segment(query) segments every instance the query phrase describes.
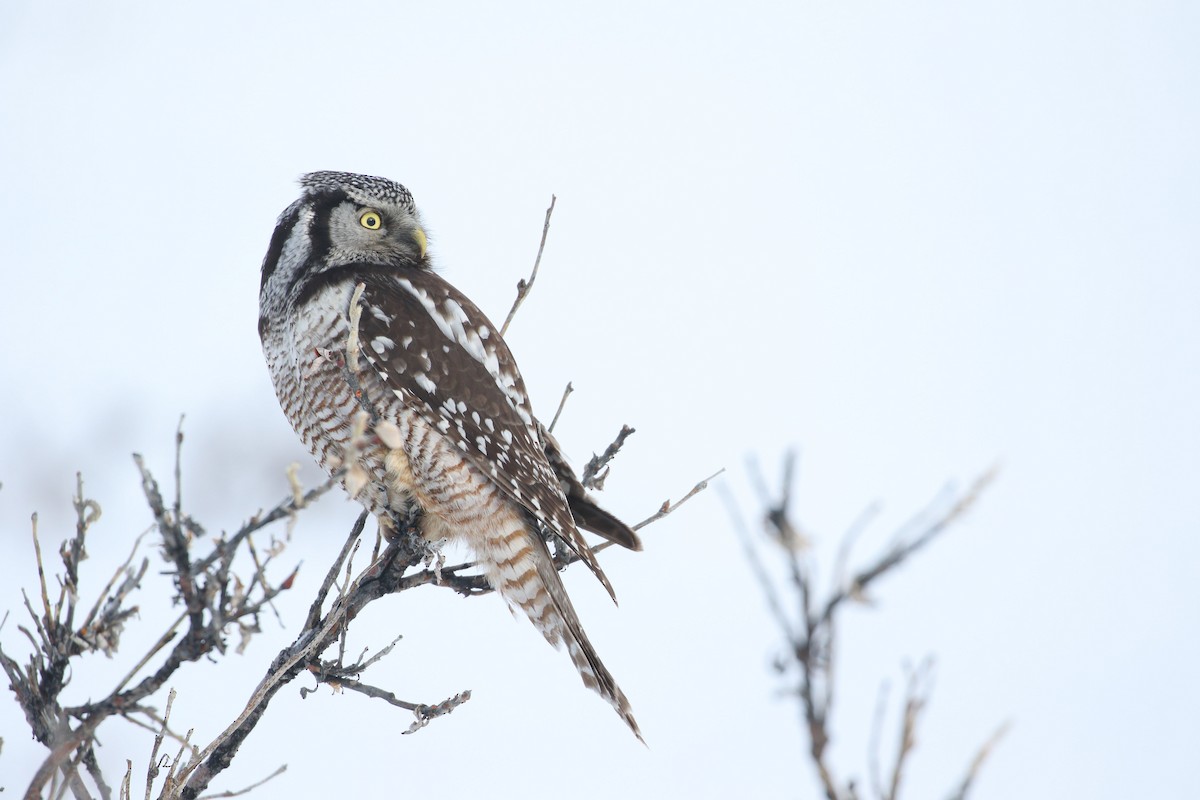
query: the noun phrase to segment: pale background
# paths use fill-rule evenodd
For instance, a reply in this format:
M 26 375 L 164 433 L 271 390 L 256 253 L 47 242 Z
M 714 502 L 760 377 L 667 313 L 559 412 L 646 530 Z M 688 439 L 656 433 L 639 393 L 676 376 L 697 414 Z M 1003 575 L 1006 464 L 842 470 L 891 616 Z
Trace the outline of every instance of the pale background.
M 1005 718 L 1015 725 L 983 772 L 976 798 L 1177 797 L 1197 795 L 1197 569 L 1200 564 L 1200 168 L 1200 9 L 1186 2 L 606 3 L 596 11 L 552 3 L 133 3 L 8 0 L 0 6 L 0 224 L 5 250 L 0 306 L 7 342 L 0 363 L 0 608 L 14 610 L 0 637 L 24 659 L 19 587 L 35 588 L 27 515 L 37 508 L 49 553 L 68 529 L 75 469 L 104 508 L 85 574 L 88 603 L 148 520 L 128 453 L 140 450 L 165 481 L 177 417 L 186 412 L 185 503 L 210 529 L 227 529 L 284 494 L 283 466 L 296 459 L 317 479 L 276 406 L 255 335 L 258 270 L 277 213 L 295 196 L 300 172 L 331 168 L 392 176 L 415 192 L 442 273 L 498 318 L 532 259 L 549 194 L 560 197 L 540 281 L 509 335 L 541 415 L 550 416 L 567 379 L 576 383 L 560 436 L 579 464 L 626 422 L 637 427 L 603 495 L 613 511 L 638 519 L 717 468 L 753 517 L 744 461 L 757 453 L 773 477 L 784 448 L 801 446 L 800 514 L 824 555 L 868 501 L 885 500 L 884 520 L 861 544 L 864 556 L 943 485 L 1002 461 L 1003 477 L 965 524 L 878 589 L 880 605 L 847 618 L 832 758 L 842 774 L 863 776 L 865 741 L 879 681 L 900 679 L 903 660 L 938 654 L 938 684 L 909 773 L 909 798 L 940 797 L 958 780 L 975 747 Z M 355 626 L 351 649 L 406 638 L 367 679 L 420 702 L 473 688 L 471 703 L 409 738 L 405 713 L 364 697 L 282 692 L 217 789 L 239 789 L 285 762 L 291 767 L 259 797 L 463 791 L 498 797 L 817 797 L 793 701 L 780 697 L 768 667 L 779 643 L 716 493 L 710 492 L 648 532 L 645 554 L 605 554 L 620 610 L 581 568 L 566 576 L 589 633 L 633 702 L 650 747 L 644 749 L 556 652 L 493 598 L 467 601 L 432 587 L 384 600 Z M 271 655 L 294 634 L 269 618 L 247 654 L 182 670 L 173 721 L 207 743 L 242 705 Z M 296 590 L 280 609 L 293 626 L 357 511 L 334 496 L 301 519 L 284 565 L 304 560 Z M 13 702 L 0 701 L 0 783 L 17 794 L 41 756 Z M 102 729 L 102 757 L 114 781 L 130 757 L 143 777 L 151 736 L 116 720 Z M 156 577 L 124 651 L 130 658 L 174 616 Z M 127 666 L 91 656 L 75 671 L 69 699 L 105 694 Z

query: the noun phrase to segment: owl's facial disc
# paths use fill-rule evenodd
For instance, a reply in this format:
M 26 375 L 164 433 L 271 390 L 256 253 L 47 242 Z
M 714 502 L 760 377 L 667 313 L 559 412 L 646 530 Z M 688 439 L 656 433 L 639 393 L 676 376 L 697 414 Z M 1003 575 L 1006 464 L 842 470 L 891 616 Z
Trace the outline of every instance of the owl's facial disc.
M 330 250 L 329 263 L 333 265 L 360 261 L 398 266 L 421 266 L 426 258 L 427 239 L 418 221 L 406 209 L 384 205 L 368 206 L 347 199 L 335 208 L 329 218 Z

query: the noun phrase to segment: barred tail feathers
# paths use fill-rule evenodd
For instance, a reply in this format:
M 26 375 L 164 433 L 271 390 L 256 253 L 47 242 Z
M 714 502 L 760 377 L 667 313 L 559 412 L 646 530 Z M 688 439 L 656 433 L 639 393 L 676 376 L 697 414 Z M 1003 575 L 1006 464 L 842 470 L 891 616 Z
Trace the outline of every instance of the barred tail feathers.
M 486 566 L 489 582 L 511 604 L 519 607 L 552 646 L 564 644 L 585 686 L 594 690 L 610 703 L 640 741 L 644 742 L 628 700 L 600 659 L 583 629 L 543 539 L 521 523 L 507 534 L 492 541 Z

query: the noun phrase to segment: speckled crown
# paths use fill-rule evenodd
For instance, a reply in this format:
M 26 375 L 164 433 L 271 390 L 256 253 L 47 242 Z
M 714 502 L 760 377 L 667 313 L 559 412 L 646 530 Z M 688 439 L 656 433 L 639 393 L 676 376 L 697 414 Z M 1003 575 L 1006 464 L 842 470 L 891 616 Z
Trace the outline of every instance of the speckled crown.
M 303 175 L 299 180 L 306 196 L 335 191 L 345 192 L 349 197 L 359 203 L 368 204 L 382 200 L 405 207 L 413 213 L 416 209 L 411 192 L 401 184 L 386 178 L 338 171 L 318 171 Z

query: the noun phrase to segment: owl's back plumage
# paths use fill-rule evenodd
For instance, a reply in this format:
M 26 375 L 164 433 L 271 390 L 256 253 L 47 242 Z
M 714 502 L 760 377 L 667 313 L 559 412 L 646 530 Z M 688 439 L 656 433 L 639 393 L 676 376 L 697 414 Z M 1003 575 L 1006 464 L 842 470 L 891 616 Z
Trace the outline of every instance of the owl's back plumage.
M 641 549 L 635 532 L 591 502 L 549 436 L 534 418 L 520 373 L 497 329 L 473 303 L 429 268 L 424 235 L 411 195 L 399 184 L 380 178 L 327 171 L 303 177 L 304 194 L 282 213 L 263 264 L 259 328 L 273 383 L 287 418 L 325 471 L 355 466 L 357 496 L 388 529 L 414 507 L 421 511 L 421 533 L 430 541 L 446 538 L 468 544 L 491 586 L 513 606 L 520 609 L 552 645 L 564 644 L 584 683 L 606 698 L 640 738 L 630 705 L 587 638 L 548 551 L 544 534 L 556 535 L 587 564 L 611 595 L 612 587 L 578 528 L 580 524 L 628 547 Z M 365 415 L 368 435 L 351 442 L 355 414 Z M 358 346 L 346 350 L 354 331 Z

